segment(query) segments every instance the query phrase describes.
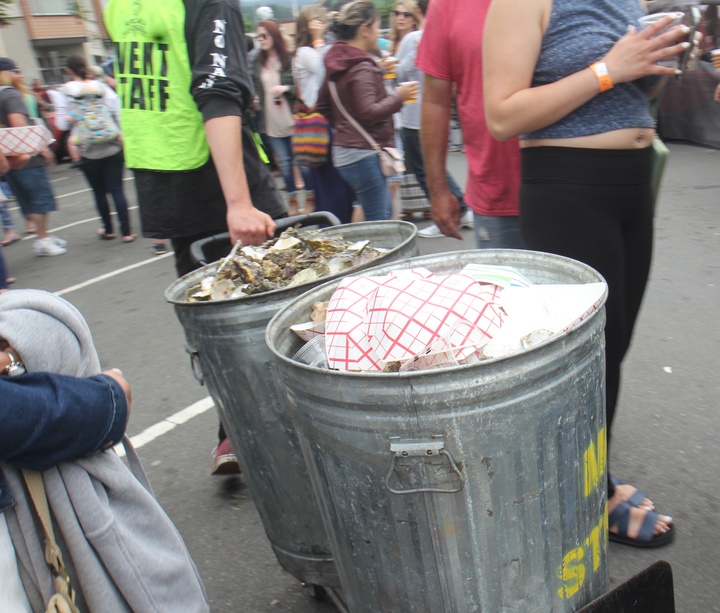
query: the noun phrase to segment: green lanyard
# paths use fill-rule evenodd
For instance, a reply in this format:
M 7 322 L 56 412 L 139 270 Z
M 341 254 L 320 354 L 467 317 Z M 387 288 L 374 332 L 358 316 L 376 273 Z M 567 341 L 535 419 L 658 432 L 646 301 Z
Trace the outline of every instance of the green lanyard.
M 265 164 L 269 164 L 270 160 L 263 146 L 261 137 L 258 133 L 251 129 L 252 136 L 256 144 L 261 161 Z

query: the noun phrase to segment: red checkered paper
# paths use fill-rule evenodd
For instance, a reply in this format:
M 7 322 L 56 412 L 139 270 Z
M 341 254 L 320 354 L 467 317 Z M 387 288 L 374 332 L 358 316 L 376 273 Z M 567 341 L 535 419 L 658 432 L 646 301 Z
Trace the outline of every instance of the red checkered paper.
M 308 323 L 297 324 L 290 327 L 290 329 L 304 341 L 308 341 L 318 336 L 322 336 L 325 332 L 325 322 L 316 323 L 312 322 L 306 322 Z
M 0 152 L 9 157 L 27 154 L 34 155 L 40 152 L 48 145 L 54 141 L 52 134 L 44 125 L 33 125 L 35 126 L 15 127 L 0 129 Z
M 328 308 L 326 324 L 326 346 L 330 368 L 342 370 L 382 370 L 388 362 L 408 360 L 423 352 L 438 339 L 443 339 L 453 348 L 458 349 L 455 358 L 460 361 L 473 353 L 504 324 L 502 313 L 494 304 L 500 289 L 495 286 L 481 286 L 473 278 L 460 274 L 438 276 L 425 269 L 397 271 L 385 277 L 349 277 L 343 280 L 331 298 Z

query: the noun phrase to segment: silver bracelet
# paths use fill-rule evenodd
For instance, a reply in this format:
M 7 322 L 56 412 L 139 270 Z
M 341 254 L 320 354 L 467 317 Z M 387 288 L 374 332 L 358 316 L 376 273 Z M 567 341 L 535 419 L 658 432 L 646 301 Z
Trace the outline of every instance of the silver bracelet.
M 17 360 L 12 352 L 6 350 L 5 352 L 10 358 L 10 364 L 4 369 L 0 373 L 0 375 L 3 375 L 11 377 L 18 376 L 26 373 L 27 372 L 24 365 L 21 361 Z

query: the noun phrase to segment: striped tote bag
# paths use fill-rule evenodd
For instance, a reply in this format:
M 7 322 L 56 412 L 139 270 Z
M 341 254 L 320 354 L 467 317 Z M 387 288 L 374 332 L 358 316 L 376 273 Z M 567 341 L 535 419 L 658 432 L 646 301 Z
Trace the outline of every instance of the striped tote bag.
M 294 125 L 292 140 L 293 155 L 297 164 L 307 167 L 318 167 L 324 165 L 328 159 L 330 147 L 330 126 L 328 120 L 321 114 L 314 109 L 308 109 L 302 100 L 298 99 L 293 113 Z

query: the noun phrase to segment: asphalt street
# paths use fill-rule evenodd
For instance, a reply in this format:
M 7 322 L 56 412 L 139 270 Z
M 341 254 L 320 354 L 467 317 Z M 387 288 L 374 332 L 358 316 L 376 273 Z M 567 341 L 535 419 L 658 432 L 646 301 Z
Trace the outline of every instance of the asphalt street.
M 213 610 L 218 613 L 291 611 L 295 613 L 335 611 L 333 604 L 316 600 L 276 563 L 243 477 L 210 477 L 211 452 L 216 441 L 217 418 L 204 390 L 192 377 L 181 328 L 163 292 L 175 279 L 172 255 L 153 256 L 152 241 L 140 238 L 132 244 L 97 240 L 98 223 L 91 194 L 81 173 L 65 165 L 49 170 L 60 210 L 51 216 L 51 227 L 70 244 L 66 256 L 35 258 L 30 237 L 3 250 L 11 275 L 17 277 L 16 288 L 38 288 L 59 293 L 78 307 L 90 324 L 104 367 L 120 367 L 133 387 L 134 401 L 128 434 L 138 436 L 139 453 L 158 497 L 184 537 L 205 582 Z M 720 611 L 720 578 L 719 565 L 720 447 L 717 443 L 720 378 L 720 327 L 716 318 L 720 305 L 720 151 L 671 142 L 671 155 L 657 214 L 653 272 L 630 354 L 626 359 L 622 391 L 610 457 L 615 473 L 647 491 L 661 511 L 674 517 L 678 536 L 673 544 L 661 550 L 639 550 L 611 543 L 609 559 L 613 587 L 661 558 L 673 567 L 677 611 L 690 613 Z M 418 239 L 423 254 L 474 248 L 472 232 L 465 230 L 463 242 L 450 239 Z M 132 175 L 127 174 L 126 185 L 135 231 L 140 234 Z M 463 154 L 450 154 L 450 166 L 462 186 L 466 173 Z M 424 228 L 429 222 L 418 217 L 415 223 Z

